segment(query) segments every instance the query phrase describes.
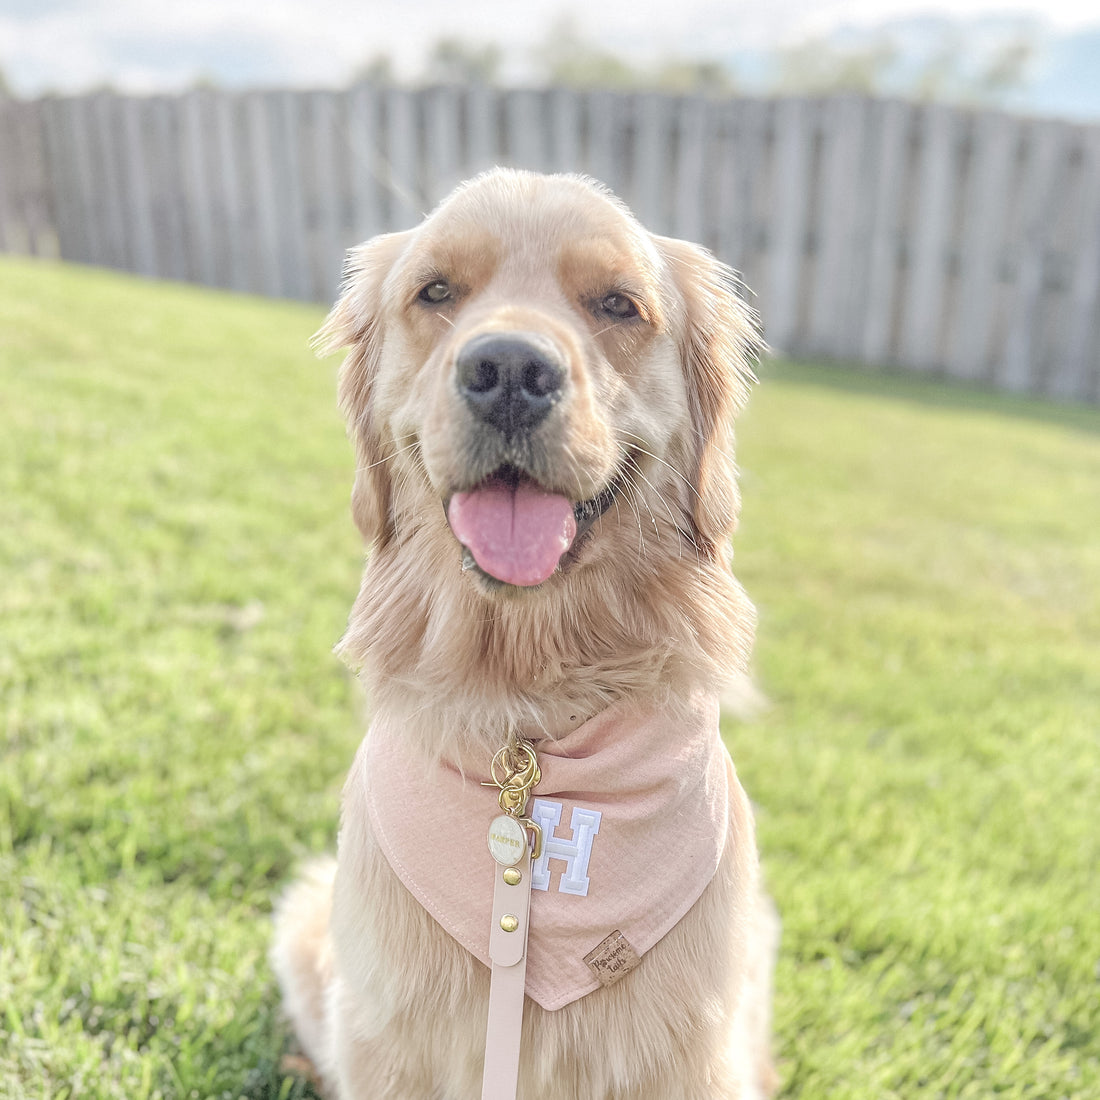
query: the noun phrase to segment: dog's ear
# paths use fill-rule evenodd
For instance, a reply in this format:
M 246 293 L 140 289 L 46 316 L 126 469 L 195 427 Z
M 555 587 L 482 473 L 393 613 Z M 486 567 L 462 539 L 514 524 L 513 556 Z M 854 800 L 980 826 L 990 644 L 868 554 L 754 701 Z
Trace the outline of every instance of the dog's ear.
M 740 282 L 735 273 L 698 245 L 669 238 L 656 239 L 683 298 L 685 309 L 681 339 L 681 356 L 686 375 L 694 438 L 689 476 L 697 490 L 692 514 L 697 544 L 709 553 L 724 552 L 740 506 L 733 451 L 733 419 L 746 402 L 751 383 L 756 381 L 752 366 L 764 349 L 756 316 L 739 296 Z
M 386 439 L 374 411 L 374 387 L 383 340 L 382 297 L 384 280 L 409 240 L 410 232 L 381 235 L 349 251 L 345 265 L 343 289 L 338 301 L 313 339 L 314 351 L 323 356 L 345 347 L 350 349 L 339 373 L 338 396 L 355 448 L 357 468 L 352 496 L 352 511 L 356 523 L 368 543 L 384 542 L 390 529 L 390 501 L 391 487 L 389 460 L 393 451 L 392 441 Z

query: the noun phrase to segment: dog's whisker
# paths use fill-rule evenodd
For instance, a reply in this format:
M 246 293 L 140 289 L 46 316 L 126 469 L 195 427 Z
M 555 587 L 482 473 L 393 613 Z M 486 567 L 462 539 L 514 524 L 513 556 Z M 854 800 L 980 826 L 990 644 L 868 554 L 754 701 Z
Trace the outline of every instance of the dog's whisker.
M 701 560 L 701 550 L 692 536 L 677 519 L 668 502 L 665 498 L 649 480 L 639 468 L 636 472 L 651 489 L 667 513 L 674 529 L 678 536 L 678 541 L 681 559 L 684 541 L 688 542 L 693 549 L 697 560 Z
M 632 449 L 660 464 L 674 475 L 697 497 L 701 498 L 699 491 L 690 479 L 666 460 L 654 453 L 646 447 L 640 444 L 644 443 L 643 437 L 624 429 L 623 434 L 639 442 L 631 444 Z
M 378 466 L 391 461 L 398 456 L 411 450 L 416 449 L 419 445 L 419 441 L 411 436 L 402 438 L 413 438 L 413 442 L 401 447 L 397 447 L 389 453 L 369 464 L 361 467 L 357 467 L 356 473 L 364 473 Z
M 623 481 L 623 489 L 622 496 L 630 508 L 635 518 L 635 524 L 638 534 L 638 543 L 639 555 L 644 558 L 646 554 L 643 527 L 640 514 L 636 505 L 635 499 L 637 492 L 636 488 L 628 476 Z
M 617 494 L 614 501 L 614 508 L 617 522 L 622 526 L 622 519 L 620 506 L 620 502 L 625 496 L 625 494 Z M 629 500 L 628 502 L 627 501 L 629 507 Z
M 696 499 L 698 503 L 709 517 L 712 513 L 712 509 L 693 483 L 681 472 L 664 459 L 642 446 L 633 443 L 633 449 L 659 463 L 676 476 Z M 681 531 L 682 535 L 688 539 L 699 553 L 699 548 L 692 537 L 685 532 Z M 635 440 L 641 440 L 640 436 L 625 430 L 623 434 Z
M 634 500 L 640 507 L 644 507 L 650 518 L 658 543 L 660 539 L 660 530 L 654 514 L 641 488 L 633 477 L 633 470 L 625 483 L 630 489 Z M 639 533 L 639 538 L 643 548 L 642 552 L 644 557 L 644 538 L 642 517 L 639 510 L 635 507 L 635 514 L 637 518 Z
M 634 471 L 645 483 L 653 492 L 664 508 L 673 524 L 674 527 L 679 527 L 676 517 L 668 503 L 664 497 L 647 477 L 641 469 L 636 467 Z
M 651 518 L 655 518 L 651 508 L 644 492 L 641 482 L 652 488 L 652 484 L 645 478 L 640 469 L 635 466 L 630 468 L 627 479 L 629 484 L 636 494 L 637 501 L 645 507 Z

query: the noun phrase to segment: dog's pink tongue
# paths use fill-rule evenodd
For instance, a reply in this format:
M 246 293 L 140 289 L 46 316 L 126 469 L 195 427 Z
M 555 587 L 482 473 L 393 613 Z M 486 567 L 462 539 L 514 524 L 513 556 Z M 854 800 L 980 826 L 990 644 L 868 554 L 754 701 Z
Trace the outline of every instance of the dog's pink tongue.
M 521 480 L 516 486 L 496 478 L 471 491 L 456 493 L 449 502 L 447 516 L 454 535 L 470 552 L 479 567 L 487 574 L 506 583 L 519 586 L 536 586 L 552 575 L 560 558 L 570 547 L 576 534 L 576 525 L 572 505 L 565 497 L 544 491 L 529 481 Z

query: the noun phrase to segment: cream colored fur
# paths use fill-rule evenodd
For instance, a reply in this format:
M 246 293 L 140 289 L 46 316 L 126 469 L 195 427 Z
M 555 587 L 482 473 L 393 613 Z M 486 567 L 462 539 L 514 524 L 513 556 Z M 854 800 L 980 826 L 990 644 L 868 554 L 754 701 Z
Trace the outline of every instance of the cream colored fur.
M 319 336 L 322 348 L 350 347 L 341 376 L 341 397 L 358 457 L 352 512 L 372 550 L 341 650 L 367 680 L 373 709 L 402 726 L 427 759 L 446 756 L 479 776 L 511 726 L 533 738 L 550 737 L 624 696 L 674 710 L 700 688 L 716 691 L 745 682 L 754 621 L 753 609 L 729 570 L 728 542 L 738 505 L 730 425 L 746 394 L 758 338 L 729 272 L 696 246 L 650 235 L 617 202 L 588 180 L 496 170 L 461 188 L 417 229 L 376 239 L 352 254 L 347 288 Z M 435 923 L 392 872 L 372 835 L 359 788 L 345 790 L 337 865 L 316 865 L 287 893 L 278 910 L 273 960 L 299 1040 L 332 1097 L 342 1100 L 475 1100 L 479 1097 L 489 972 Z M 715 878 L 692 909 L 627 978 L 552 1013 L 526 1001 L 519 1093 L 521 1100 L 706 1100 L 763 1097 L 774 1085 L 768 1049 L 770 982 L 778 923 L 760 888 L 750 805 L 734 785 L 730 841 Z M 543 485 L 581 502 L 621 478 L 620 496 L 545 583 L 532 590 L 502 589 L 461 568 L 461 551 L 446 523 L 443 501 L 480 480 L 503 461 L 519 463 Z M 538 331 L 555 344 L 568 368 L 565 395 L 545 424 L 506 456 L 485 442 L 452 383 L 455 351 L 475 335 L 497 330 Z M 599 303 L 611 292 L 628 294 L 639 305 L 637 318 L 608 317 Z M 444 278 L 454 294 L 438 307 L 416 297 L 423 285 Z

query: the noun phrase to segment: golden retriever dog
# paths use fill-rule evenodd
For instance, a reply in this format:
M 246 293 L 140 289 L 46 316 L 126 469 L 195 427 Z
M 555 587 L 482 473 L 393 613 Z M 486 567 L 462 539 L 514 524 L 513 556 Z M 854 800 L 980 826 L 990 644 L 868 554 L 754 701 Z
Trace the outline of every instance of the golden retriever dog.
M 588 879 L 561 854 L 571 835 L 564 820 L 549 866 L 562 880 L 531 894 L 530 946 L 517 1095 L 525 1100 L 700 1100 L 765 1097 L 775 1085 L 768 1049 L 770 986 L 778 926 L 760 887 L 751 807 L 719 742 L 716 699 L 747 678 L 754 610 L 731 572 L 730 539 L 739 506 L 731 423 L 746 397 L 760 343 L 732 273 L 699 246 L 650 234 L 607 190 L 585 178 L 496 169 L 462 185 L 416 228 L 375 238 L 350 253 L 344 291 L 317 338 L 321 350 L 348 349 L 338 388 L 357 456 L 352 514 L 371 550 L 340 652 L 366 680 L 373 720 L 345 789 L 337 861 L 312 867 L 278 906 L 272 958 L 295 1032 L 327 1095 L 342 1100 L 473 1100 L 481 1094 L 490 972 L 484 960 L 489 928 L 462 931 L 467 912 L 449 913 L 434 889 L 470 899 L 493 893 L 494 865 L 485 844 L 499 793 L 481 785 L 510 734 L 527 739 L 550 769 L 581 769 L 552 796 L 583 801 Z M 591 960 L 605 932 L 623 942 L 622 954 Z M 408 832 L 409 866 L 391 841 Z M 418 878 L 414 861 L 423 858 L 437 870 Z

